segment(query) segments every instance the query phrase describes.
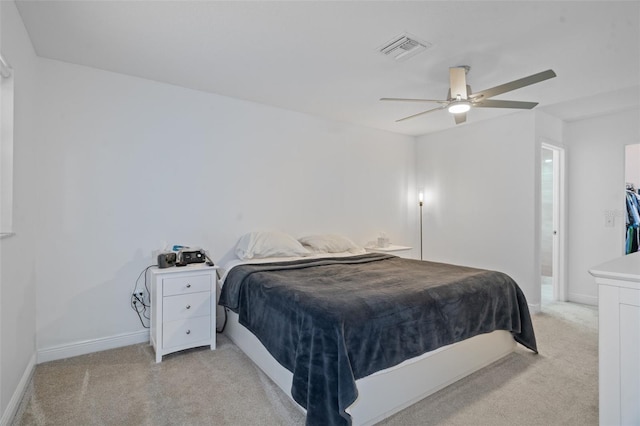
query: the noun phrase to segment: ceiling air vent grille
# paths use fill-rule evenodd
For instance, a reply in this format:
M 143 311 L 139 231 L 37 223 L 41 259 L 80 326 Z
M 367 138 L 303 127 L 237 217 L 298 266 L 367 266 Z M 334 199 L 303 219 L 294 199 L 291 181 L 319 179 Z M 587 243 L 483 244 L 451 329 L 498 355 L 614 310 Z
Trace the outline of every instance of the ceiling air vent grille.
M 431 44 L 427 42 L 419 40 L 415 37 L 406 33 L 396 37 L 384 44 L 379 48 L 379 52 L 398 61 L 405 60 L 431 47 Z

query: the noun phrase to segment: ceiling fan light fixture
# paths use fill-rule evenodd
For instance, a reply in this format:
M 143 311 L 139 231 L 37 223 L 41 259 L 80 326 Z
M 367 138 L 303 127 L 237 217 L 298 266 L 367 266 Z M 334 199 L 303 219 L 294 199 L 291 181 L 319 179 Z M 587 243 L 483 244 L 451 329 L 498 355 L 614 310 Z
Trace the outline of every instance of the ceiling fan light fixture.
M 470 110 L 471 106 L 470 102 L 462 100 L 460 101 L 455 101 L 451 103 L 448 107 L 448 111 L 451 113 L 455 114 L 460 113 L 464 113 Z

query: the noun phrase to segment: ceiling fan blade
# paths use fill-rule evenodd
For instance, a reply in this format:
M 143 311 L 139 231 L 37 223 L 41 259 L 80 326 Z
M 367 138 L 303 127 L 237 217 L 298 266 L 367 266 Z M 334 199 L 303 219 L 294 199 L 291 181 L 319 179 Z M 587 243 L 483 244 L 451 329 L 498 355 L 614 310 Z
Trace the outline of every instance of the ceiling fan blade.
M 447 105 L 443 105 L 443 106 L 425 111 L 406 117 L 396 120 L 396 122 L 400 122 L 403 121 L 420 116 L 425 114 L 444 109 L 448 106 Z
M 467 113 L 465 112 L 463 113 L 457 113 L 453 114 L 454 116 L 455 122 L 456 124 L 460 124 L 466 121 L 466 117 Z
M 423 99 L 402 98 L 380 98 L 380 101 L 394 101 L 415 102 L 425 102 L 444 103 L 448 103 L 448 101 L 444 100 Z
M 557 76 L 552 69 L 535 74 L 516 80 L 488 89 L 472 94 L 470 99 L 488 98 L 533 84 L 555 77 Z
M 535 102 L 512 101 L 506 100 L 502 100 L 484 99 L 486 100 L 481 100 L 473 104 L 474 107 L 489 108 L 505 108 L 528 109 L 532 109 L 539 103 Z
M 450 97 L 453 99 L 457 99 L 460 95 L 460 99 L 467 99 L 466 69 L 467 68 L 461 67 L 449 67 L 450 73 Z

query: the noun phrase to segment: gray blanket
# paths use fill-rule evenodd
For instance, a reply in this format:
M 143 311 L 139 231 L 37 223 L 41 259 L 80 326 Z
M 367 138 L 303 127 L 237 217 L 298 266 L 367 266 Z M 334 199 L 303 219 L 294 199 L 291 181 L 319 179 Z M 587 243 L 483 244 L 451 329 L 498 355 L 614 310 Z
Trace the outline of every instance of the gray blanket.
M 299 261 L 237 266 L 230 271 L 223 286 L 219 303 L 239 314 L 239 321 L 257 337 L 280 364 L 293 373 L 292 397 L 307 410 L 307 425 L 342 425 L 351 423 L 351 418 L 344 410 L 357 399 L 356 380 L 442 346 L 496 330 L 509 330 L 517 342 L 537 353 L 535 337 L 526 300 L 518 285 L 508 276 L 503 273 L 445 264 L 399 258 L 383 254 L 367 254 L 345 258 L 306 259 Z

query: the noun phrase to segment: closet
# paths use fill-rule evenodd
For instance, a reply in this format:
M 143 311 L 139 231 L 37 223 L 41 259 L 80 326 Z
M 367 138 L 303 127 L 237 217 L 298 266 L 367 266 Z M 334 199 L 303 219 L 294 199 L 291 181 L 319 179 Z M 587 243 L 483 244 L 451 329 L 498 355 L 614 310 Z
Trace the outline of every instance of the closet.
M 625 254 L 635 253 L 639 251 L 640 239 L 640 144 L 633 144 L 625 146 L 625 207 L 626 217 L 625 240 Z
M 626 210 L 627 214 L 626 227 L 626 236 L 625 253 L 628 254 L 638 252 L 638 248 L 640 244 L 640 195 L 634 184 L 627 183 L 626 188 Z

